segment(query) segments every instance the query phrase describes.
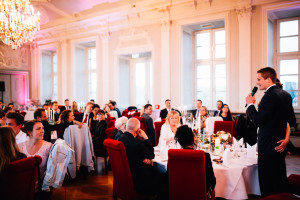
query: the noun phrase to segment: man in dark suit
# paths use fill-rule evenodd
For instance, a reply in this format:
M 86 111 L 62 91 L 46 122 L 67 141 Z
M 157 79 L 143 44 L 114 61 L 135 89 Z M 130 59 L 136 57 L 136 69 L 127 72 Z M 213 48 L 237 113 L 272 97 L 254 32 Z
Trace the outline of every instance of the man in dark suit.
M 193 119 L 194 117 L 195 119 L 199 117 L 200 115 L 200 109 L 202 105 L 202 100 L 198 99 L 196 102 L 196 109 L 194 110 L 192 110 Z
M 170 111 L 173 110 L 177 111 L 179 113 L 180 117 L 181 115 L 180 111 L 175 109 L 171 108 L 171 101 L 172 100 L 169 99 L 165 100 L 165 102 L 166 108 L 161 110 L 160 114 L 160 118 L 163 119 L 165 119 Z
M 115 110 L 117 113 L 119 118 L 120 117 L 122 116 L 120 111 L 117 107 L 117 103 L 114 101 L 110 100 L 109 103 L 110 110 Z
M 71 110 L 71 106 L 69 104 L 69 99 L 65 99 L 64 104 L 65 102 L 65 106 L 61 107 L 60 111 L 61 109 L 61 113 L 65 110 Z
M 286 153 L 281 145 L 277 148 L 278 143 L 277 142 L 285 138 L 287 125 L 288 122 L 292 127 L 296 121 L 294 111 L 292 105 L 292 98 L 290 94 L 275 85 L 276 79 L 276 74 L 275 69 L 268 67 L 258 70 L 257 80 L 257 84 L 261 90 L 266 90 L 264 95 L 258 107 L 258 112 L 254 105 L 255 99 L 250 93 L 246 98 L 247 109 L 246 111 L 247 115 L 254 124 L 255 126 L 259 128 L 258 135 L 258 171 L 261 193 L 263 197 L 274 194 L 288 191 L 288 183 L 286 175 L 286 168 L 285 159 Z
M 218 99 L 216 106 L 217 104 L 217 109 L 214 113 L 214 117 L 219 116 L 221 109 L 223 105 L 223 101 L 219 100 Z
M 54 101 L 50 103 L 49 119 L 52 123 L 53 121 L 53 123 L 58 121 L 60 113 L 60 109 L 58 109 L 58 106 L 57 101 Z
M 93 118 L 93 116 L 94 116 L 92 112 L 93 104 L 94 103 L 88 102 L 86 105 L 85 112 L 80 114 L 76 117 L 76 120 L 83 123 L 89 124 L 89 119 Z
M 118 139 L 124 144 L 126 151 L 127 157 L 130 169 L 132 174 L 134 186 L 135 190 L 139 193 L 149 195 L 153 195 L 158 194 L 159 190 L 161 190 L 162 186 L 163 175 L 159 174 L 151 164 L 151 159 L 153 159 L 155 155 L 154 154 L 154 150 L 148 137 L 144 131 L 140 129 L 140 123 L 138 119 L 134 118 L 130 118 L 126 125 L 126 132 Z M 137 135 L 138 135 L 145 140 L 137 139 Z
M 146 104 L 144 107 L 144 112 L 142 116 L 140 117 L 144 117 L 146 119 L 148 134 L 148 136 L 151 142 L 152 146 L 155 146 L 155 131 L 154 127 L 153 120 L 150 116 L 152 113 L 152 105 L 150 104 Z

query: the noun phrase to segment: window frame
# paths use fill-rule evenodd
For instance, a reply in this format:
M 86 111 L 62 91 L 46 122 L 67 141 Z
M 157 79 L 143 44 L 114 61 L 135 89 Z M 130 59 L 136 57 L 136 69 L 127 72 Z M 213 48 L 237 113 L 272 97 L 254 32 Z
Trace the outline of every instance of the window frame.
M 97 99 L 97 88 L 98 90 L 97 84 L 98 80 L 97 82 L 97 48 L 95 47 L 88 47 L 90 48 L 86 48 L 86 84 L 87 88 L 86 93 L 86 98 L 87 96 L 89 102 L 90 99 L 94 99 L 96 103 Z M 90 74 L 91 74 L 94 73 L 96 74 L 96 79 L 95 88 L 96 86 L 95 93 L 95 97 L 90 96 L 90 92 L 91 88 L 89 86 L 89 80 Z M 89 64 L 89 52 L 91 49 L 95 49 L 96 53 L 96 58 L 95 56 L 96 64 L 96 65 L 94 69 L 90 69 Z

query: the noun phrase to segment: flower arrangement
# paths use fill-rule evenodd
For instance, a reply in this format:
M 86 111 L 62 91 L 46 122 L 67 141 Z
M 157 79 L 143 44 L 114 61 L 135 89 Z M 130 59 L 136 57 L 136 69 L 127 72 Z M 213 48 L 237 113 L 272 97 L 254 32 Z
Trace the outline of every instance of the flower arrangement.
M 220 139 L 221 144 L 227 144 L 232 142 L 232 137 L 230 133 L 222 131 L 218 131 L 218 132 L 212 135 L 211 138 L 211 144 L 214 145 L 215 143 L 215 139 L 218 138 Z

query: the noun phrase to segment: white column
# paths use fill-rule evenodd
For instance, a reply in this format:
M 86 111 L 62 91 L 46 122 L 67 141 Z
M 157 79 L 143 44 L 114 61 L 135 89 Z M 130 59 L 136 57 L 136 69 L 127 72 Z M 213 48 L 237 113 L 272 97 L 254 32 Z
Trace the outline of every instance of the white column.
M 58 44 L 57 53 L 58 73 L 58 100 L 60 104 L 63 104 L 65 99 L 67 98 L 71 101 L 74 101 L 70 98 L 72 97 L 71 91 L 73 91 L 73 86 L 70 82 L 72 77 L 73 72 L 72 69 L 73 68 L 70 64 L 70 57 L 68 53 L 69 47 L 69 41 L 67 40 L 60 40 Z
M 160 104 L 164 106 L 164 104 L 165 100 L 171 98 L 171 92 L 170 67 L 170 25 L 169 18 L 165 18 L 161 20 L 161 100 Z
M 97 83 L 97 99 L 98 103 L 102 106 L 106 103 L 107 103 L 110 97 L 110 83 L 114 82 L 109 80 L 111 79 L 112 81 L 113 77 L 109 75 L 109 41 L 110 35 L 109 37 L 109 32 L 102 32 L 97 39 L 96 43 L 97 61 L 97 78 L 98 76 Z
M 29 98 L 32 99 L 37 99 L 41 100 L 40 93 L 40 71 L 39 54 L 38 47 L 37 43 L 31 43 L 30 47 L 31 57 L 31 68 L 30 83 L 30 87 Z M 41 103 L 43 103 L 42 101 Z
M 244 111 L 245 102 L 245 98 L 251 91 L 251 86 L 252 88 L 251 81 L 251 19 L 252 9 L 251 4 L 247 6 L 241 7 L 237 9 L 236 8 L 237 15 L 238 13 L 239 31 L 239 110 Z

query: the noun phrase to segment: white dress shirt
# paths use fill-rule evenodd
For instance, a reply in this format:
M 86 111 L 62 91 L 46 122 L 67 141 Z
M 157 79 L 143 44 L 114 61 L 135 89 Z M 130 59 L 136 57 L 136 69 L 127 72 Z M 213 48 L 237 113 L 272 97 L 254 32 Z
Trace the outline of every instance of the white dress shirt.
M 27 134 L 20 130 L 20 131 L 16 136 L 16 143 L 18 144 L 26 141 L 28 138 Z

